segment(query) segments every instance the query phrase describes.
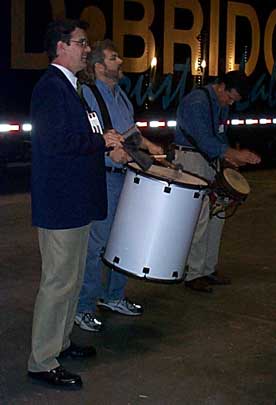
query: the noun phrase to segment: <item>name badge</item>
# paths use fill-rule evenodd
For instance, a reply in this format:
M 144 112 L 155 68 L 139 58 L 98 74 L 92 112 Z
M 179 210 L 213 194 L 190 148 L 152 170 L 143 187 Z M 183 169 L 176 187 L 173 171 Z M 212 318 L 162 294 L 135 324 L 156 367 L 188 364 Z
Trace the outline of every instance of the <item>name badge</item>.
M 103 130 L 101 126 L 101 124 L 98 117 L 96 112 L 87 112 L 88 117 L 91 127 L 93 133 L 98 133 L 103 134 Z

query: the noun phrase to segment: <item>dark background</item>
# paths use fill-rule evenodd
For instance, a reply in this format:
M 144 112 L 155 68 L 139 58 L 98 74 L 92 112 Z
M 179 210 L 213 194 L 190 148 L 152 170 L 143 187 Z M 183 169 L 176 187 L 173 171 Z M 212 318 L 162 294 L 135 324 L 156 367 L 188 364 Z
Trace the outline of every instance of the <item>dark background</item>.
M 1 2 L 0 26 L 1 48 L 0 69 L 0 120 L 19 120 L 28 119 L 30 99 L 33 88 L 44 70 L 22 70 L 10 68 L 11 36 L 11 0 Z M 255 9 L 259 18 L 261 33 L 261 48 L 257 66 L 250 78 L 252 86 L 262 77 L 261 95 L 243 111 L 239 111 L 239 102 L 232 112 L 233 116 L 272 117 L 276 106 L 269 104 L 267 97 L 269 88 L 273 99 L 276 99 L 275 85 L 265 66 L 263 46 L 265 28 L 269 15 L 276 6 L 272 0 L 263 2 L 245 0 L 240 2 L 252 5 Z M 238 143 L 242 146 L 248 146 L 262 154 L 264 161 L 274 163 L 276 154 L 275 125 L 230 127 L 229 135 L 232 143 Z M 26 7 L 25 30 L 26 35 L 25 52 L 43 52 L 43 37 L 48 23 L 52 18 L 50 0 L 24 0 Z M 175 118 L 175 113 L 181 94 L 177 94 L 170 104 L 165 109 L 163 104 L 164 92 L 156 99 L 145 98 L 143 104 L 138 105 L 131 93 L 137 81 L 141 75 L 127 74 L 131 84 L 127 90 L 134 105 L 136 113 L 136 119 L 162 119 Z M 113 0 L 68 0 L 65 1 L 67 17 L 78 18 L 85 7 L 92 5 L 99 7 L 105 15 L 107 28 L 106 37 L 112 38 L 113 26 Z M 164 0 L 154 0 L 155 9 L 154 20 L 151 29 L 154 35 L 158 60 L 162 60 L 163 52 Z M 236 63 L 241 62 L 246 45 L 250 54 L 251 27 L 246 18 L 238 17 L 237 22 Z M 220 57 L 219 70 L 223 72 L 225 67 L 227 8 L 228 0 L 220 0 Z M 143 41 L 138 37 L 125 37 L 123 57 L 139 57 L 143 52 Z M 189 29 L 193 23 L 193 17 L 190 11 L 177 8 L 175 12 L 175 29 Z M 204 16 L 204 24 L 202 32 L 202 46 L 207 45 L 207 56 L 209 43 L 208 37 L 210 16 L 210 0 L 200 0 Z M 135 21 L 143 18 L 143 6 L 138 3 L 125 1 L 125 18 Z M 188 45 L 175 45 L 175 64 L 184 64 L 191 57 Z M 159 63 L 152 86 L 153 91 L 157 90 L 166 78 L 162 73 L 162 63 Z M 187 93 L 195 85 L 194 77 L 188 72 L 183 93 Z M 170 78 L 172 84 L 171 95 L 176 88 L 183 72 L 175 72 Z M 150 78 L 150 71 L 143 72 L 143 92 L 145 92 Z M 208 78 L 208 59 L 205 79 L 206 83 L 215 78 Z M 160 129 L 156 129 L 155 134 L 160 133 Z

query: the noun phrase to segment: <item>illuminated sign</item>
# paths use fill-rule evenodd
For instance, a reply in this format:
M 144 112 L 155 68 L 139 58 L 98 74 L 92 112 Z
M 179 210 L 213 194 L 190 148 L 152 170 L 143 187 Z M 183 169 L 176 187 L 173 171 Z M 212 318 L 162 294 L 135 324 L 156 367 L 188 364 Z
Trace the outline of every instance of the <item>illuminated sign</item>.
M 175 44 L 186 44 L 191 50 L 191 71 L 193 75 L 198 75 L 198 62 L 201 57 L 199 36 L 203 28 L 204 21 L 208 21 L 210 28 L 209 36 L 208 65 L 210 76 L 216 76 L 218 71 L 220 40 L 219 36 L 220 24 L 221 4 L 220 0 L 210 0 L 209 14 L 205 16 L 199 0 L 164 0 L 163 54 L 162 70 L 163 74 L 173 73 L 175 62 Z M 151 29 L 156 14 L 153 0 L 113 0 L 113 31 L 113 39 L 124 58 L 124 68 L 127 73 L 142 73 L 149 69 L 151 62 L 156 55 L 156 39 Z M 238 68 L 235 58 L 236 40 L 237 36 L 236 29 L 236 23 L 238 18 L 242 17 L 246 19 L 251 28 L 251 44 L 246 66 L 246 72 L 249 76 L 255 70 L 260 54 L 261 46 L 264 53 L 264 59 L 267 70 L 271 74 L 274 62 L 273 51 L 273 35 L 276 22 L 276 9 L 272 10 L 265 23 L 263 39 L 261 35 L 260 24 L 256 10 L 253 6 L 243 2 L 227 1 L 226 18 L 227 23 L 226 40 L 226 71 Z M 31 53 L 25 51 L 25 22 L 26 4 L 25 0 L 11 0 L 11 68 L 16 69 L 43 69 L 47 64 L 47 59 L 45 53 Z M 101 9 L 93 5 L 89 5 L 82 10 L 80 18 L 87 20 L 90 24 L 91 29 L 88 33 L 90 40 L 102 39 L 106 33 L 106 17 Z M 143 54 L 138 57 L 124 57 L 124 40 L 126 36 L 133 37 L 139 37 L 143 40 L 144 46 Z M 175 27 L 175 13 L 181 9 L 188 10 L 192 15 L 193 23 L 189 29 L 180 29 Z M 125 5 L 132 2 L 140 4 L 144 11 L 142 18 L 136 21 L 125 19 Z M 53 18 L 66 16 L 65 0 L 49 0 L 51 5 Z

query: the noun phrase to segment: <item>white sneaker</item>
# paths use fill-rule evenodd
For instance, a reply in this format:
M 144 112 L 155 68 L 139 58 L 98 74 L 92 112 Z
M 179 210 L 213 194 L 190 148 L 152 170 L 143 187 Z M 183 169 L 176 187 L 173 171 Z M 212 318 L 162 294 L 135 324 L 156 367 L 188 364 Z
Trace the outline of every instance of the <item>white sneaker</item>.
M 115 300 L 111 300 L 107 302 L 100 300 L 97 303 L 97 305 L 104 308 L 109 309 L 113 311 L 118 312 L 125 315 L 134 316 L 142 315 L 143 311 L 143 307 L 140 305 L 132 302 L 126 298 L 122 298 L 122 299 Z
M 97 319 L 94 315 L 93 313 L 86 313 L 82 312 L 84 313 L 77 313 L 75 317 L 75 323 L 82 329 L 88 331 L 95 332 L 99 332 L 102 328 L 102 322 Z

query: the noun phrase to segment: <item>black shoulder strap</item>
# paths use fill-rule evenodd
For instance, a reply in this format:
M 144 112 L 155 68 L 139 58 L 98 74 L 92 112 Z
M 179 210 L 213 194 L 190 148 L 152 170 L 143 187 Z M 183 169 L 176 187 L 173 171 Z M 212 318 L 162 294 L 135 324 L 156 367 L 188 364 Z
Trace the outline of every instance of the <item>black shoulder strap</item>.
M 93 93 L 96 99 L 100 109 L 103 121 L 104 129 L 104 131 L 106 131 L 113 128 L 113 127 L 109 113 L 105 102 L 100 92 L 95 84 L 90 84 L 89 87 Z

